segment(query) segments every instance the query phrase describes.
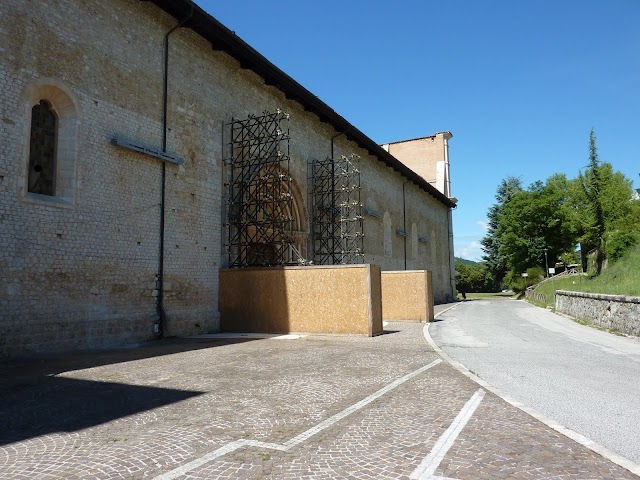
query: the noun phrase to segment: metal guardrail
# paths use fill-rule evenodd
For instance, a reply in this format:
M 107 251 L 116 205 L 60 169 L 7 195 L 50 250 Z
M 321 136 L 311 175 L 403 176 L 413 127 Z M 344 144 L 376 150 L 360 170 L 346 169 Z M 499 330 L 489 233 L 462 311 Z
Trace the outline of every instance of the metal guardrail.
M 526 290 L 525 295 L 525 297 L 532 300 L 540 303 L 544 303 L 546 306 L 547 302 L 546 295 L 538 292 L 533 291 L 534 287 L 530 287 Z
M 580 275 L 584 275 L 584 274 L 576 272 L 574 268 L 570 270 L 566 270 L 556 275 L 553 275 L 546 278 L 535 284 L 528 287 L 525 292 L 525 298 L 530 299 L 534 301 L 548 305 L 550 302 L 548 302 L 545 294 L 540 293 L 534 291 L 537 287 L 544 283 L 561 278 L 572 276 Z M 550 303 L 555 303 L 553 301 Z

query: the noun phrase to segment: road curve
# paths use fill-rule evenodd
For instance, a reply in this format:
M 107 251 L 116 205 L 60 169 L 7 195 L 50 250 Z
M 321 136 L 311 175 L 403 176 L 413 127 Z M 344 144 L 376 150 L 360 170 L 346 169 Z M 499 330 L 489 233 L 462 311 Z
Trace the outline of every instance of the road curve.
M 566 318 L 522 301 L 496 299 L 466 301 L 443 313 L 429 329 L 432 339 L 450 356 L 485 381 L 501 390 L 513 399 L 537 410 L 547 417 L 619 454 L 640 465 L 640 339 L 617 336 L 578 324 Z

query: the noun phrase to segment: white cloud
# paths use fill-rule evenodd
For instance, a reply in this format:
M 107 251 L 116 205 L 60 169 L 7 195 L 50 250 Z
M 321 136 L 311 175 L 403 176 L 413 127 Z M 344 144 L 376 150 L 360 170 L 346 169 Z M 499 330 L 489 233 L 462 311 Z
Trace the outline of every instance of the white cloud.
M 477 241 L 473 241 L 469 242 L 461 242 L 454 245 L 455 256 L 466 259 L 476 261 L 481 261 L 483 253 L 481 244 Z
M 477 220 L 476 223 L 477 224 L 481 226 L 485 231 L 488 231 L 489 225 L 488 227 L 488 223 L 480 220 Z

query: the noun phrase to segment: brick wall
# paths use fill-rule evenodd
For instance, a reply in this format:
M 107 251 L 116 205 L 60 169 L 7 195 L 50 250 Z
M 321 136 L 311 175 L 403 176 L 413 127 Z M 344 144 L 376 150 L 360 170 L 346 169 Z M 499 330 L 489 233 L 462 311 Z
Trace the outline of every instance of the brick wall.
M 1 181 L 0 214 L 2 218 L 0 317 L 5 333 L 0 341 L 0 352 L 5 354 L 85 348 L 143 340 L 153 337 L 153 327 L 156 322 L 155 279 L 158 270 L 160 210 L 161 164 L 157 160 L 116 148 L 108 142 L 114 134 L 158 147 L 162 137 L 162 34 L 176 22 L 153 6 L 139 2 L 28 2 L 11 0 L 0 5 L 0 25 L 4 48 L 0 53 L 2 123 L 8 135 L 1 138 L 2 164 L 7 173 Z M 216 328 L 220 209 L 220 168 L 215 154 L 220 142 L 218 119 L 209 117 L 202 93 L 188 101 L 190 88 L 171 88 L 168 149 L 185 159 L 184 167 L 167 166 L 166 258 L 165 262 L 167 334 L 204 331 Z M 25 183 L 30 111 L 28 93 L 34 86 L 53 85 L 74 100 L 78 119 L 73 195 L 68 199 L 42 198 L 28 194 Z M 176 61 L 187 32 L 179 32 L 172 53 L 174 67 L 169 80 L 173 86 L 195 71 L 180 72 Z
M 445 148 L 444 135 L 440 133 L 435 135 L 421 138 L 391 143 L 386 146 L 387 150 L 398 159 L 433 185 L 436 186 L 437 182 L 437 168 L 438 162 L 445 162 Z
M 153 338 L 156 309 L 162 163 L 157 160 L 109 144 L 114 135 L 160 148 L 162 136 L 163 35 L 178 22 L 148 2 L 129 0 L 61 0 L 57 2 L 3 1 L 0 5 L 0 242 L 0 320 L 4 333 L 0 341 L 0 356 L 128 343 Z M 168 335 L 218 330 L 218 270 L 225 265 L 223 214 L 223 124 L 231 119 L 281 108 L 291 114 L 291 173 L 304 199 L 308 199 L 308 161 L 329 156 L 334 130 L 251 72 L 188 29 L 174 31 L 170 41 L 167 151 L 185 160 L 182 166 L 166 164 L 165 304 Z M 46 90 L 60 92 L 60 102 L 67 102 L 74 128 L 65 130 L 66 151 L 72 160 L 68 178 L 73 192 L 56 198 L 42 198 L 26 192 L 30 111 L 33 99 Z M 402 226 L 402 186 L 404 179 L 352 142 L 338 136 L 335 153 L 362 155 L 363 200 L 375 208 L 392 213 L 394 233 L 392 257 L 384 257 L 381 220 L 367 216 L 365 225 L 367 262 L 380 264 L 386 270 L 404 267 L 404 241 L 394 231 Z M 428 243 L 421 243 L 414 261 L 409 240 L 408 268 L 432 270 L 436 302 L 451 296 L 447 208 L 411 183 L 405 186 L 408 231 L 413 223 Z

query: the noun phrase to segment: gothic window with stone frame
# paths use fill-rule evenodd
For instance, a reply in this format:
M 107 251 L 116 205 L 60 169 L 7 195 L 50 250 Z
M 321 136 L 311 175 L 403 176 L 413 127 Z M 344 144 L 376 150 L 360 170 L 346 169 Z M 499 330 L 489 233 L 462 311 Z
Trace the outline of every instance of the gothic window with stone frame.
M 32 108 L 28 176 L 28 191 L 32 193 L 55 196 L 57 135 L 58 125 L 58 118 L 50 103 L 46 100 L 42 100 Z

